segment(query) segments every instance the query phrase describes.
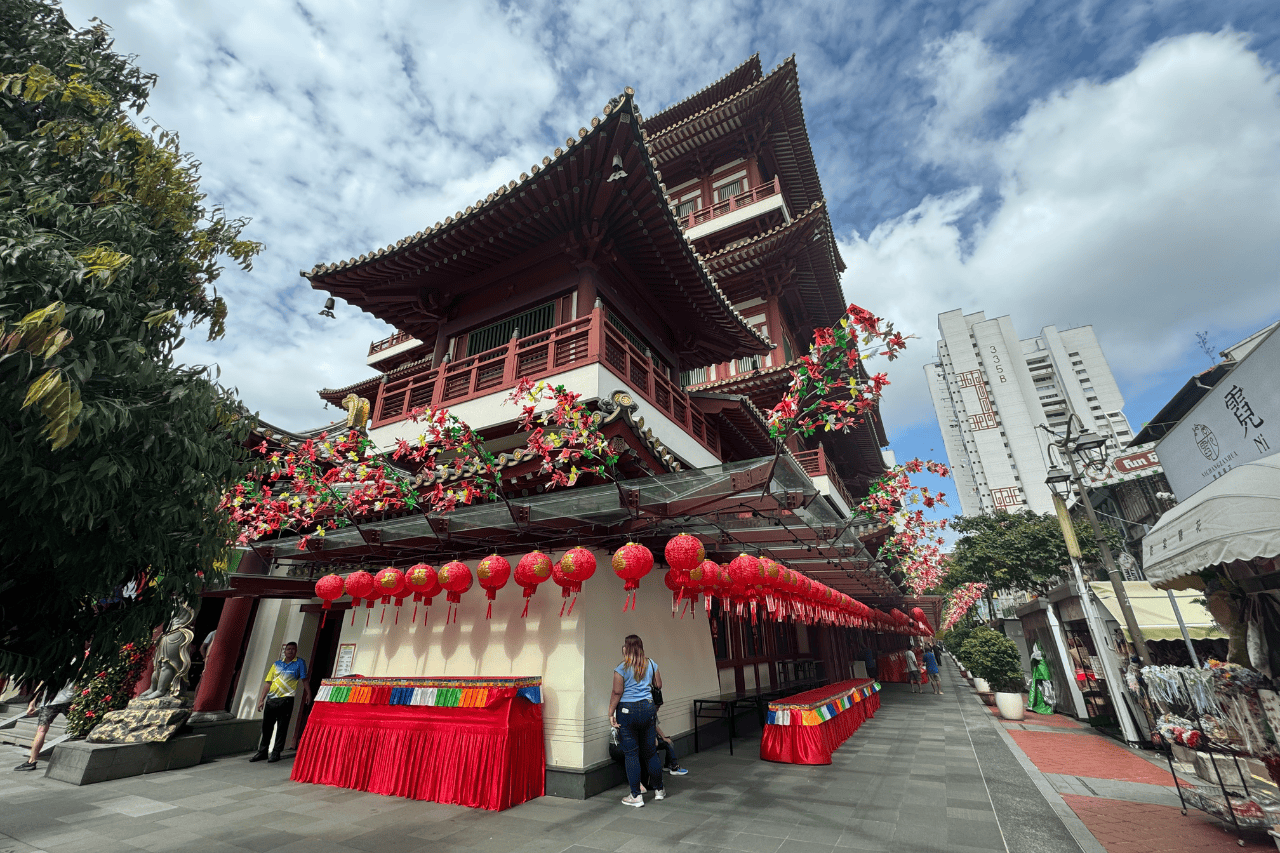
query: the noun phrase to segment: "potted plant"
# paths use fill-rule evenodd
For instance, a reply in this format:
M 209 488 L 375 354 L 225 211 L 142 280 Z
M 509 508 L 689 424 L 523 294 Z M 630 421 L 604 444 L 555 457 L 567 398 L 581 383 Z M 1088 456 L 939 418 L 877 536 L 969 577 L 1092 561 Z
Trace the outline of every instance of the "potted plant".
M 982 683 L 975 684 L 984 703 L 1001 707 L 1001 716 L 1007 719 L 1020 719 L 1026 714 L 1021 691 L 1023 680 L 1020 657 L 1016 645 L 1002 634 L 987 628 L 978 628 L 973 631 L 965 642 L 963 649 L 977 680 Z

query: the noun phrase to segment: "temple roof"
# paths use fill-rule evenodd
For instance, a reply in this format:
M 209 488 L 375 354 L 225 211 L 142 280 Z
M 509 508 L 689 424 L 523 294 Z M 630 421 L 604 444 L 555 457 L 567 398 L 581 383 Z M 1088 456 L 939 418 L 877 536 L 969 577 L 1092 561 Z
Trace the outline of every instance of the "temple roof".
M 722 362 L 727 354 L 763 353 L 773 345 L 750 327 L 717 286 L 702 260 L 683 235 L 638 124 L 631 89 L 605 106 L 603 119 L 595 118 L 551 157 L 444 222 L 363 256 L 301 272 L 312 284 L 423 340 L 432 335 L 439 320 L 439 296 L 514 274 L 527 265 L 567 252 L 584 260 L 621 262 L 622 274 L 664 306 L 664 316 L 687 344 L 690 364 Z
M 649 134 L 653 134 L 676 124 L 726 99 L 762 78 L 762 67 L 758 52 L 750 57 L 739 66 L 718 80 L 675 104 L 643 120 L 641 128 Z
M 781 178 L 783 194 L 791 210 L 805 210 L 824 197 L 822 191 L 805 123 L 794 54 L 768 75 L 754 81 L 716 103 L 689 115 L 671 110 L 673 122 L 658 130 L 650 130 L 649 125 L 657 126 L 661 114 L 645 123 L 653 155 L 660 168 L 666 169 L 673 182 L 687 171 L 697 172 L 695 153 L 705 157 L 718 140 L 728 142 L 745 131 L 758 130 L 762 133 L 760 153 L 763 163 Z M 739 79 L 734 71 L 727 79 Z
M 789 222 L 705 256 L 706 263 L 727 291 L 733 296 L 732 278 L 767 271 L 772 264 L 794 262 L 794 288 L 798 299 L 794 307 L 805 314 L 814 325 L 830 325 L 845 313 L 847 307 L 838 276 L 846 267 L 835 251 L 835 242 L 825 201 L 819 200 Z

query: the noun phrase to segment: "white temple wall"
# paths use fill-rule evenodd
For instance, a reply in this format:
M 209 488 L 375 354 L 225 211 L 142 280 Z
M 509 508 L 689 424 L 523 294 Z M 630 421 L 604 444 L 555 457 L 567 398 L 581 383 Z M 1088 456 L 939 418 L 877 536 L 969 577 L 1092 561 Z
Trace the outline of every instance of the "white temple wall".
M 675 736 L 693 729 L 692 699 L 721 692 L 708 627 L 702 609 L 695 618 L 671 619 L 671 595 L 662 581 L 663 568 L 656 566 L 640 587 L 636 610 L 622 614 L 623 584 L 610 569 L 610 553 L 597 550 L 597 573 L 584 587 L 571 616 L 560 617 L 560 588 L 548 580 L 533 597 L 527 619 L 520 616 L 525 600 L 513 580 L 497 593 L 492 620 L 485 620 L 486 598 L 478 583 L 462 596 L 456 623 L 445 624 L 448 604 L 443 593 L 436 598 L 425 621 L 421 605 L 414 624 L 412 599 L 407 599 L 396 625 L 394 605 L 388 606 L 385 621 L 380 621 L 383 606 L 378 602 L 371 610 L 361 607 L 354 619 L 345 611 L 340 643 L 356 643 L 352 673 L 370 676 L 543 676 L 543 714 L 548 766 L 581 769 L 608 760 L 608 705 L 614 668 L 621 660 L 621 646 L 627 633 L 638 633 L 645 641 L 646 651 L 660 666 L 664 681 L 664 706 L 659 719 L 667 735 Z M 514 567 L 524 552 L 504 555 Z M 476 560 L 467 562 L 474 573 Z

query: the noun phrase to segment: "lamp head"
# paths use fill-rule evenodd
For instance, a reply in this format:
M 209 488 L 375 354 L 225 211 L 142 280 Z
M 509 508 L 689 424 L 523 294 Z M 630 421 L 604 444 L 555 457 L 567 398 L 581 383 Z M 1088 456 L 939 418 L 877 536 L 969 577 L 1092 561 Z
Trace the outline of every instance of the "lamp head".
M 1106 437 L 1085 428 L 1076 438 L 1072 450 L 1081 455 L 1087 463 L 1096 466 L 1106 462 L 1106 453 L 1105 449 Z
M 1070 492 L 1070 475 L 1058 465 L 1054 465 L 1048 470 L 1045 482 L 1053 492 L 1063 497 L 1069 496 Z

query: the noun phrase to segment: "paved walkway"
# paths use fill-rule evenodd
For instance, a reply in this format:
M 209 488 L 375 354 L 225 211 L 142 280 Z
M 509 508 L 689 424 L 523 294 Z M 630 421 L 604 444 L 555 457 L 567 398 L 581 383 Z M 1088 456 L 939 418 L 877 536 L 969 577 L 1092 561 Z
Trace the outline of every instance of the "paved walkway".
M 1153 790 L 1134 800 L 1136 788 L 1110 788 L 1077 765 L 1042 772 L 1018 746 L 1024 734 L 1069 738 L 1056 749 L 1091 754 L 1112 744 L 1069 720 L 1045 718 L 1025 724 L 999 723 L 953 671 L 944 676 L 944 696 L 910 694 L 903 685 L 885 685 L 882 708 L 836 754 L 828 767 L 802 767 L 761 762 L 752 739 L 740 740 L 732 757 L 725 746 L 686 757 L 689 776 L 668 779 L 668 799 L 633 810 L 618 804 L 623 788 L 584 802 L 545 797 L 499 814 L 289 782 L 289 762 L 251 764 L 239 757 L 216 760 L 188 770 L 80 787 L 0 769 L 0 853 L 197 851 L 201 853 L 383 851 L 464 851 L 507 853 L 614 851 L 742 851 L 764 853 L 834 853 L 838 851 L 951 851 L 955 853 L 1126 853 L 1130 851 L 1236 849 L 1230 838 L 1195 812 L 1190 818 L 1150 811 L 1169 808 L 1158 784 L 1109 782 Z M 1134 821 L 1164 829 L 1146 831 L 1144 846 L 1124 846 L 1112 836 Z M 1217 847 L 1174 843 L 1196 828 L 1210 833 Z M 11 767 L 22 759 L 15 751 L 0 751 Z M 1048 761 L 1055 751 L 1032 748 L 1032 755 Z M 1128 760 L 1144 761 L 1116 746 Z

